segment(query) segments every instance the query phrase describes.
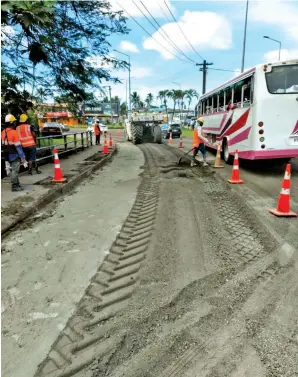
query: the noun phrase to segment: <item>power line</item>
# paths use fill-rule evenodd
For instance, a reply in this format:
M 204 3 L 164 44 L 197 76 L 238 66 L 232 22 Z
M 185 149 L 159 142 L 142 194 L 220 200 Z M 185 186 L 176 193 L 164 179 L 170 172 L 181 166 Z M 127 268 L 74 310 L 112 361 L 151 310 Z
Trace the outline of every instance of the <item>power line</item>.
M 157 32 L 161 34 L 159 30 L 161 30 L 165 35 L 168 39 L 172 46 L 173 47 L 174 47 L 177 52 L 182 54 L 183 55 L 190 61 L 195 64 L 196 64 L 196 62 L 187 56 L 172 40 L 166 32 L 167 31 L 164 31 L 160 24 L 159 24 L 155 18 L 150 12 L 143 2 L 140 0 L 140 2 L 146 10 L 153 20 L 157 25 L 160 29 L 158 29 L 153 25 Z M 165 39 L 165 38 L 163 35 L 162 37 Z M 149 21 L 151 24 L 151 25 L 153 24 Z M 134 0 L 133 2 L 135 3 Z
M 229 70 L 225 69 L 211 68 L 207 68 L 209 69 L 219 71 L 234 72 L 239 72 L 239 73 L 242 71 L 238 70 Z
M 163 13 L 169 23 L 171 23 L 171 22 L 168 17 L 166 13 L 162 7 L 159 2 L 157 2 L 159 6 L 159 7 Z
M 134 17 L 129 14 L 122 5 L 121 6 L 117 0 L 116 2 L 124 12 L 126 12 L 131 19 L 151 38 L 165 50 L 169 53 L 174 56 L 181 61 L 185 63 L 191 64 L 193 64 L 181 58 L 169 50 L 164 46 L 149 33 Z
M 168 6 L 165 0 L 164 3 L 168 9 L 172 17 L 182 33 L 188 43 L 195 53 L 203 60 L 205 59 L 195 50 L 195 49 L 186 36 L 179 24 L 174 16 L 172 12 Z

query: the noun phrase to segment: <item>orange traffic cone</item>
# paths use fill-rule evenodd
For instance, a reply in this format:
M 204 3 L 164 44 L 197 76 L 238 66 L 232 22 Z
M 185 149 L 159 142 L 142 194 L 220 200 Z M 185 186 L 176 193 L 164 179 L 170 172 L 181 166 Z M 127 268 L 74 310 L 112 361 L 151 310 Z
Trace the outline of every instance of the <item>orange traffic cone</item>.
M 180 137 L 180 139 L 179 143 L 178 148 L 183 148 L 182 139 L 182 137 Z
M 113 141 L 112 136 L 110 133 L 109 142 L 109 148 L 112 148 L 113 146 Z
M 106 155 L 109 154 L 108 145 L 106 137 L 105 136 L 104 143 L 104 147 L 102 153 L 102 154 Z
M 117 131 L 116 137 L 117 135 L 118 139 L 121 135 L 121 132 L 119 128 Z
M 59 159 L 58 152 L 57 148 L 54 148 L 53 153 L 54 151 L 54 178 L 50 180 L 52 181 L 50 182 L 57 183 L 61 183 L 66 181 L 66 178 L 63 178 L 62 169 L 61 170 Z
M 167 144 L 172 145 L 172 133 L 170 133 L 169 142 L 169 143 Z
M 244 182 L 244 181 L 240 179 L 239 165 L 238 158 L 238 150 L 236 150 L 234 158 L 233 168 L 232 171 L 232 175 L 230 180 L 228 180 L 229 183 L 234 184 L 243 184 Z
M 271 209 L 268 211 L 276 216 L 283 217 L 297 217 L 297 214 L 291 211 L 290 208 L 290 186 L 291 168 L 291 164 L 287 164 L 285 174 L 283 181 L 281 190 L 278 201 L 277 208 L 275 209 Z
M 216 157 L 214 165 L 211 166 L 214 168 L 222 168 L 225 166 L 221 165 L 221 153 L 220 148 L 221 150 L 220 144 L 220 142 L 218 145 Z

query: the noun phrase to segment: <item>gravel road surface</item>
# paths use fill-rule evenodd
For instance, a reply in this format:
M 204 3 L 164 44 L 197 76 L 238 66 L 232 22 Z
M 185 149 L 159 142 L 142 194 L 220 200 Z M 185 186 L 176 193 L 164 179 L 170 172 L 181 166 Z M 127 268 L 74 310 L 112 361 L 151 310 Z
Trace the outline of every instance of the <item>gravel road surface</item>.
M 8 251 L 2 256 L 2 374 L 7 377 L 29 377 L 33 375 L 38 365 L 46 356 L 50 348 L 76 307 L 91 279 L 102 262 L 129 212 L 135 200 L 136 191 L 140 181 L 140 167 L 143 163 L 143 153 L 138 149 L 123 144 L 115 161 L 104 168 L 83 184 L 71 195 L 59 200 L 54 206 L 46 208 L 29 228 L 13 233 L 3 241 L 2 248 Z
M 40 282 L 51 287 L 45 296 L 36 277 L 34 296 L 28 294 L 27 303 L 24 297 L 28 288 L 18 296 L 14 289 L 14 301 L 4 314 L 6 376 L 22 376 L 11 371 L 12 360 L 19 359 L 27 351 L 27 360 L 42 362 L 34 377 L 64 377 L 68 376 L 87 377 L 165 377 L 169 376 L 206 377 L 296 377 L 298 373 L 298 326 L 297 235 L 290 230 L 294 223 L 287 221 L 285 226 L 288 231 L 283 234 L 266 222 L 237 188 L 228 186 L 212 169 L 199 167 L 190 169 L 188 165 L 177 166 L 179 150 L 164 145 L 146 144 L 137 147 L 124 143 L 114 161 L 75 194 L 64 201 L 73 200 L 73 209 L 77 210 L 78 194 L 85 198 L 94 198 L 93 186 L 101 193 L 104 173 L 116 180 L 116 167 L 126 170 L 118 189 L 126 191 L 121 217 L 116 206 L 109 217 L 114 224 L 123 224 L 111 247 L 112 237 L 106 243 L 106 247 L 100 248 L 101 256 L 93 257 L 90 270 L 83 272 L 81 266 L 89 262 L 81 258 L 75 263 L 67 264 L 69 278 L 62 295 L 55 269 L 55 283 L 48 282 L 54 276 L 47 276 Z M 79 218 L 69 211 L 63 219 L 68 225 L 73 223 L 80 236 L 72 238 L 71 250 L 81 250 L 70 254 L 76 256 L 100 244 L 100 233 L 94 233 L 90 244 L 90 235 L 83 233 Z M 95 221 L 108 215 L 109 200 L 116 200 L 114 185 L 101 211 L 94 209 L 98 203 L 81 200 L 81 211 L 87 206 L 85 219 L 92 214 Z M 51 307 L 58 299 L 50 300 L 48 310 L 37 308 L 53 288 L 60 300 L 67 300 L 72 295 L 72 302 L 61 321 L 61 306 Z M 56 209 L 53 216 L 32 226 L 31 235 L 47 221 L 53 222 L 53 229 L 59 229 L 62 202 Z M 30 328 L 32 344 L 18 345 L 18 338 Z M 17 284 L 6 284 L 6 292 L 15 287 L 21 292 L 23 275 L 19 271 Z M 138 188 L 136 193 L 138 167 L 143 164 L 141 151 L 146 158 Z M 47 240 L 65 239 L 53 232 L 52 237 L 48 234 Z M 55 254 L 66 254 L 69 245 L 58 252 L 56 243 Z M 42 363 L 45 351 L 53 343 L 52 349 Z M 15 261 L 22 260 L 18 248 L 10 257 L 19 254 Z M 11 268 L 3 279 L 8 281 L 13 273 Z M 37 355 L 42 340 L 47 346 Z M 42 313 L 51 314 L 53 318 L 40 318 Z M 81 276 L 79 284 L 74 282 L 79 270 Z M 57 330 L 60 322 L 63 329 L 58 337 Z M 135 201 L 125 221 L 125 214 L 132 205 L 135 196 Z M 16 309 L 19 301 L 23 302 L 21 311 Z M 19 364 L 19 372 L 24 365 L 24 359 Z M 26 376 L 33 376 L 32 367 Z M 64 264 L 58 260 L 60 271 Z M 34 311 L 28 302 L 35 303 Z M 51 263 L 44 257 L 44 265 Z M 67 313 L 70 319 L 65 326 Z M 42 247 L 40 253 L 46 253 Z

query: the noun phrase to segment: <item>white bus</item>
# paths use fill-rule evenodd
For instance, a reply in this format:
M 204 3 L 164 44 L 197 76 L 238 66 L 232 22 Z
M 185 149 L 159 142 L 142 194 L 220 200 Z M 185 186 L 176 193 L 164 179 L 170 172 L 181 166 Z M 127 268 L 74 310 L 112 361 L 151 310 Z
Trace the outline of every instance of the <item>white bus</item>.
M 204 117 L 204 124 L 202 131 L 207 135 L 209 142 L 208 147 L 216 148 L 220 142 L 224 160 L 231 164 L 234 153 L 238 148 L 240 158 L 253 160 L 260 159 L 289 159 L 298 156 L 298 59 L 294 60 L 262 64 L 252 68 L 230 81 L 202 96 L 197 106 L 197 115 Z

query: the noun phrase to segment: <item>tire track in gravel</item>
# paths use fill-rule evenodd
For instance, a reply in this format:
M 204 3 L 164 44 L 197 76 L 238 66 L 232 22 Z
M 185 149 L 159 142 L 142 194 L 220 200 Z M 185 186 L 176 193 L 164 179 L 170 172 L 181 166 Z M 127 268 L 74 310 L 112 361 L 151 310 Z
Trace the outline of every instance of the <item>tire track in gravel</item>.
M 122 377 L 215 376 L 229 376 L 240 365 L 249 346 L 258 354 L 258 362 L 268 369 L 275 356 L 271 355 L 264 360 L 264 339 L 259 337 L 259 332 L 267 326 L 267 319 L 272 326 L 274 313 L 278 310 L 289 284 L 293 284 L 296 267 L 288 260 L 281 264 L 277 256 L 278 245 L 266 228 L 243 202 L 228 188 L 214 177 L 214 172 L 200 167 L 194 169 L 176 165 L 176 159 L 182 155 L 173 148 L 152 144 L 139 146 L 146 158 L 145 168 L 135 204 L 104 262 L 93 279 L 75 313 L 53 347 L 47 359 L 41 365 L 35 377 L 98 376 Z M 159 201 L 160 191 L 185 178 L 196 182 L 204 200 L 198 208 L 193 192 L 187 192 L 187 184 L 182 185 L 192 203 L 193 208 L 192 219 L 198 211 L 202 211 L 210 227 L 196 220 L 194 224 L 201 229 L 198 237 L 204 237 L 214 246 L 212 251 L 217 268 L 211 268 L 195 280 L 185 281 L 186 285 L 179 288 L 179 275 L 164 272 L 176 265 L 179 272 L 179 253 L 185 252 L 180 249 L 172 250 L 172 255 L 168 255 L 168 267 L 158 259 L 158 232 L 156 219 L 162 215 L 162 207 Z M 168 286 L 177 285 L 176 294 L 167 301 Z M 164 295 L 165 302 L 160 306 L 155 304 L 154 299 L 161 301 L 160 296 Z M 202 248 L 202 272 L 207 262 Z M 140 291 L 147 292 L 148 301 L 143 301 Z M 177 206 L 173 205 L 173 216 L 179 217 Z M 289 322 L 293 321 L 293 312 L 289 309 Z M 179 240 L 177 233 L 173 247 L 177 246 Z M 280 371 L 287 372 L 285 365 L 280 365 Z M 288 336 L 293 340 L 296 336 L 294 331 Z M 160 282 L 156 277 L 165 273 Z M 287 295 L 287 308 L 291 301 Z M 138 283 L 138 291 L 132 296 Z M 148 283 L 155 273 L 155 279 Z M 262 376 L 255 372 L 254 377 Z
M 159 189 L 159 183 L 156 177 L 156 168 L 149 152 L 146 156 L 145 168 L 134 205 L 119 234 L 103 263 L 89 285 L 82 300 L 79 304 L 76 312 L 69 321 L 52 348 L 47 358 L 41 363 L 34 377 L 63 377 L 75 375 L 93 362 L 95 356 L 106 355 L 121 344 L 124 335 L 110 335 L 109 326 L 104 324 L 124 309 L 135 288 L 142 264 L 146 257 L 146 253 L 154 227 L 158 203 Z
M 248 351 L 251 341 L 261 371 L 264 351 L 255 337 L 251 334 L 255 323 L 253 318 L 257 318 L 265 328 L 267 322 L 275 313 L 289 287 L 294 281 L 296 267 L 289 261 L 280 264 L 277 253 L 279 245 L 266 228 L 244 203 L 234 195 L 233 191 L 215 178 L 213 172 L 199 168 L 193 170 L 177 167 L 172 158 L 169 164 L 164 164 L 164 158 L 156 157 L 157 162 L 163 162 L 159 167 L 160 174 L 167 179 L 196 176 L 201 183 L 200 188 L 205 191 L 207 205 L 217 212 L 218 227 L 223 229 L 221 242 L 227 246 L 220 249 L 218 256 L 224 260 L 224 269 L 220 269 L 212 275 L 208 275 L 188 285 L 168 304 L 159 308 L 150 315 L 135 322 L 126 324 L 127 328 L 131 327 L 127 340 L 108 363 L 109 368 L 97 369 L 93 376 L 98 377 L 106 374 L 112 377 L 128 376 L 133 377 L 166 376 L 230 376 L 241 363 L 244 356 Z M 196 307 L 198 312 L 207 302 L 210 308 L 199 314 L 196 322 L 189 315 L 192 309 L 190 302 Z M 157 330 L 169 327 L 168 320 L 172 320 L 176 328 L 171 335 Z M 167 150 L 168 162 L 170 155 L 177 156 L 174 150 Z M 263 375 L 262 372 L 255 372 L 254 377 Z M 217 235 L 215 230 L 210 229 L 211 234 Z M 287 366 L 283 365 L 281 369 L 287 370 Z M 158 328 L 153 330 L 158 322 Z M 157 149 L 158 145 L 151 148 Z M 137 328 L 138 332 L 131 329 Z M 250 367 L 253 371 L 255 366 Z M 185 173 L 181 176 L 181 171 Z

